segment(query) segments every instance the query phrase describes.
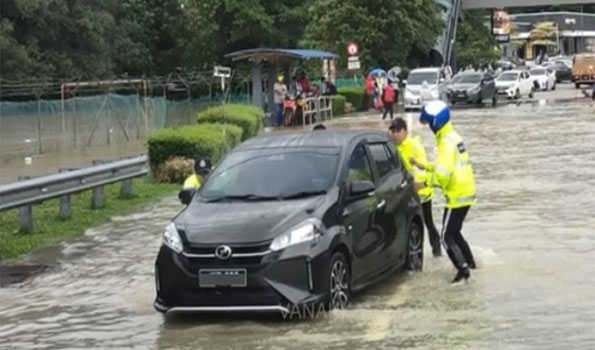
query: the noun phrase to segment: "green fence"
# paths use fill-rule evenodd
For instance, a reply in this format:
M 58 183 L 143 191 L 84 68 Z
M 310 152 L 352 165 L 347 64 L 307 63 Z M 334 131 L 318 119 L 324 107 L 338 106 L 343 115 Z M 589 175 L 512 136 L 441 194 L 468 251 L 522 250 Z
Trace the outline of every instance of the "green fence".
M 109 94 L 87 97 L 79 97 L 62 100 L 44 100 L 21 102 L 0 101 L 0 158 L 10 158 L 15 156 L 39 154 L 64 150 L 81 149 L 89 146 L 116 144 L 145 139 L 152 130 L 168 127 L 195 123 L 197 113 L 211 106 L 223 104 L 224 96 L 215 94 L 211 97 L 173 100 L 162 97 L 146 97 L 138 95 L 124 95 L 109 93 Z M 226 103 L 251 103 L 250 95 L 245 93 L 225 97 Z

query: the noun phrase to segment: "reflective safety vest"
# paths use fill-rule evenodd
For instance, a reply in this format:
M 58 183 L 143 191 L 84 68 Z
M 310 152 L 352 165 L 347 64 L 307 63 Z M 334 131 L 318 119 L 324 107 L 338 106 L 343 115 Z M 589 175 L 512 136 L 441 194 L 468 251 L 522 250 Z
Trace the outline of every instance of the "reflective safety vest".
M 423 183 L 427 186 L 417 192 L 423 204 L 424 203 L 429 201 L 433 198 L 434 194 L 433 188 L 431 182 L 432 177 L 425 171 L 411 165 L 410 160 L 412 157 L 418 162 L 425 165 L 428 164 L 425 150 L 420 137 L 418 136 L 414 138 L 407 136 L 396 148 L 402 159 L 406 170 L 410 172 L 414 178 L 416 182 Z
M 476 202 L 476 188 L 473 169 L 469 159 L 469 154 L 462 139 L 455 130 L 451 122 L 449 122 L 437 132 L 436 137 L 438 148 L 438 154 L 435 164 L 428 164 L 426 168 L 432 175 L 432 183 L 436 186 L 441 188 L 447 200 L 447 207 L 451 209 L 474 205 Z
M 197 174 L 193 174 L 186 179 L 183 185 L 183 189 L 185 190 L 190 189 L 198 189 L 201 187 L 202 183 L 201 179 Z

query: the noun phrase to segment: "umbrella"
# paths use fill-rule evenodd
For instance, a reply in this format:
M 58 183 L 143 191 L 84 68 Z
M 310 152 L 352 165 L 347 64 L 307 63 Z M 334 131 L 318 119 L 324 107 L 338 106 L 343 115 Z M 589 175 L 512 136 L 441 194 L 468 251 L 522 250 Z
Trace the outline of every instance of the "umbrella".
M 378 68 L 373 70 L 368 74 L 371 76 L 385 76 L 387 75 L 386 71 Z

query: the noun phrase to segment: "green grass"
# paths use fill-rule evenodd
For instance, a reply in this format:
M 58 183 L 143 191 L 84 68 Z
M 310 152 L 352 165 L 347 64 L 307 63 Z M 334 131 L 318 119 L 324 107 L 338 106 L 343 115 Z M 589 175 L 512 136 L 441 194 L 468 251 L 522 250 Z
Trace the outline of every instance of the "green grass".
M 34 229 L 32 233 L 25 233 L 19 232 L 19 209 L 0 212 L 0 256 L 4 259 L 14 259 L 39 248 L 65 239 L 83 234 L 86 229 L 108 222 L 112 216 L 128 214 L 138 210 L 144 206 L 153 203 L 163 197 L 175 194 L 181 186 L 174 184 L 159 184 L 147 179 L 136 179 L 133 184 L 133 195 L 128 198 L 120 198 L 120 183 L 106 186 L 105 191 L 105 208 L 95 210 L 91 209 L 91 190 L 71 196 L 71 219 L 64 220 L 58 217 L 59 207 L 59 199 L 50 200 L 33 206 Z

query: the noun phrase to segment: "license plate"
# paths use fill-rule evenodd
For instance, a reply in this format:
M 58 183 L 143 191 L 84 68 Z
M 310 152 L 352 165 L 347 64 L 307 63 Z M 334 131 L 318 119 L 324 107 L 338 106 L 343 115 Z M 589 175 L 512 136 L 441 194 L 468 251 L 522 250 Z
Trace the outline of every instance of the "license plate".
M 246 287 L 247 283 L 247 273 L 246 269 L 199 269 L 199 286 L 204 288 L 227 287 Z

